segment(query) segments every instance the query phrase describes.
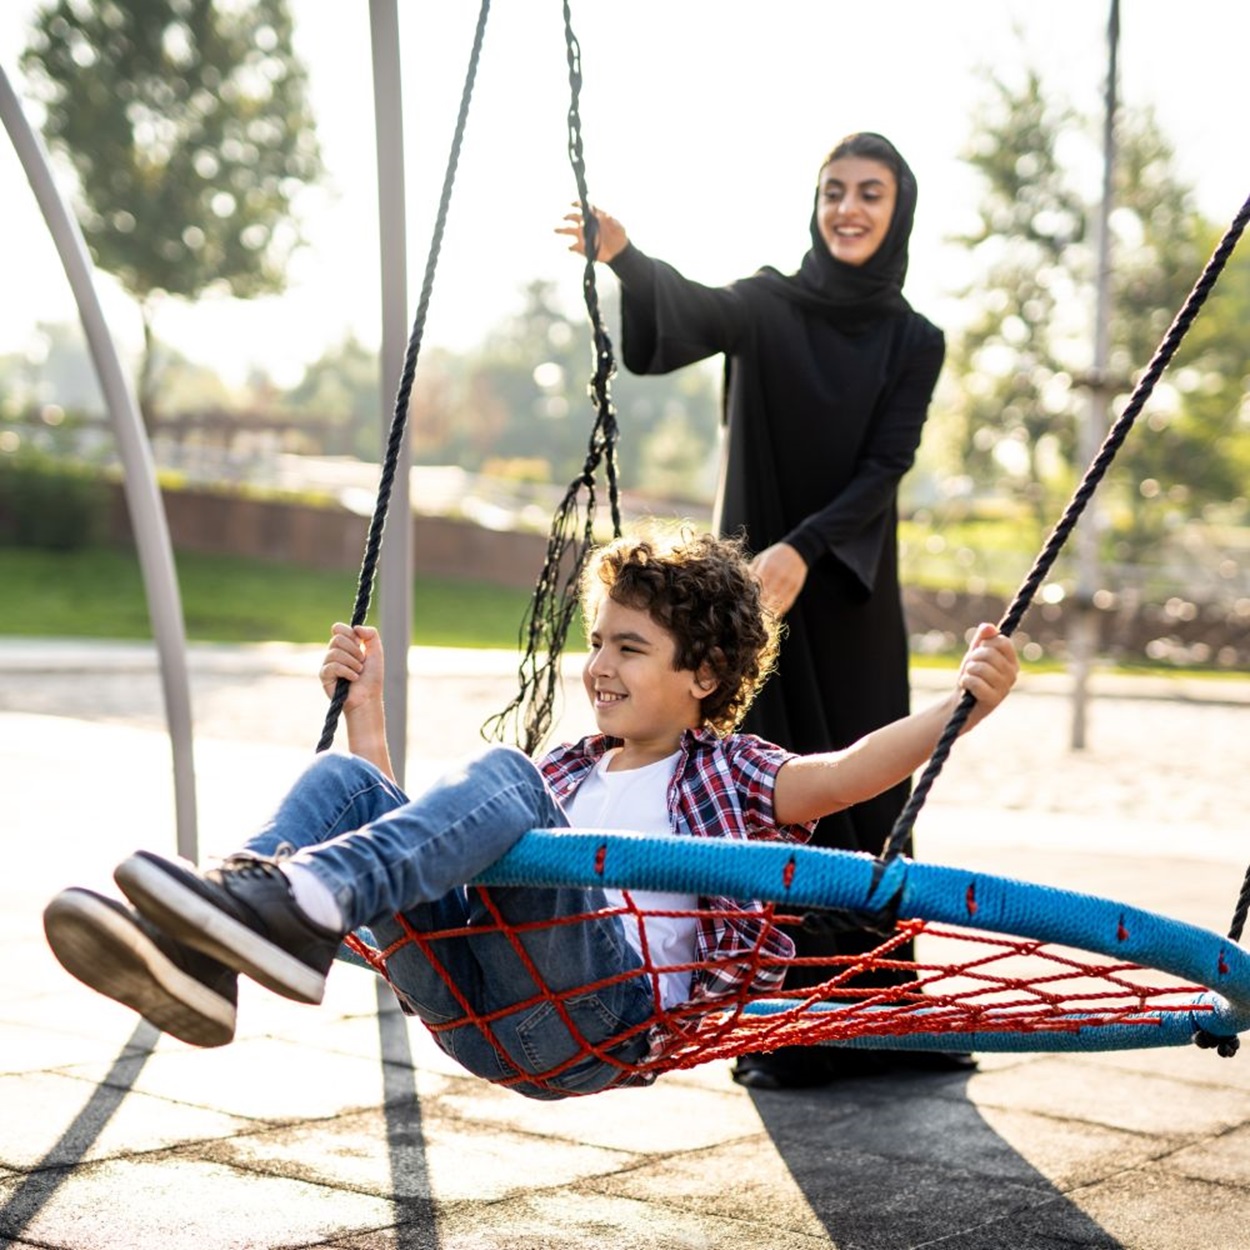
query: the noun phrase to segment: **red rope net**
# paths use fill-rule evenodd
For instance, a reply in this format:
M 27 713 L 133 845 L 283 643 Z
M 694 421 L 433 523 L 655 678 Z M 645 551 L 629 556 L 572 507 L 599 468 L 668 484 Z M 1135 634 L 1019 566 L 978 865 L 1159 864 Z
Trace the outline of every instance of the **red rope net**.
M 494 922 L 466 928 L 419 932 L 398 916 L 404 937 L 381 950 L 352 935 L 346 941 L 351 950 L 388 981 L 387 961 L 402 947 L 412 943 L 440 974 L 464 1013 L 459 1018 L 425 1026 L 435 1035 L 471 1025 L 491 1044 L 509 1073 L 496 1083 L 568 1094 L 555 1083 L 563 1072 L 593 1055 L 620 1071 L 612 1085 L 645 1085 L 662 1073 L 784 1046 L 847 1042 L 853 1039 L 903 1039 L 939 1033 L 956 1050 L 969 1035 L 1016 1034 L 1036 1039 L 1038 1034 L 1083 1032 L 1120 1026 L 1153 1027 L 1169 1014 L 1200 1015 L 1211 1007 L 1195 1001 L 1204 987 L 1173 982 L 1157 970 L 1047 943 L 919 920 L 902 920 L 872 951 L 851 955 L 781 959 L 756 948 L 752 953 L 753 969 L 807 969 L 805 988 L 697 999 L 666 1008 L 660 1002 L 660 979 L 666 972 L 695 976 L 706 963 L 664 965 L 654 962 L 645 937 L 648 917 L 702 918 L 709 911 L 646 911 L 625 891 L 624 905 L 529 925 L 511 925 L 502 918 L 486 887 L 475 887 Z M 600 922 L 609 914 L 640 921 L 643 966 L 605 980 L 557 992 L 549 987 L 520 940 L 527 931 L 548 925 Z M 495 1013 L 476 1013 L 439 958 L 439 946 L 447 940 L 503 934 L 539 989 Z M 596 1045 L 583 1037 L 565 1006 L 566 1001 L 640 974 L 650 978 L 654 1011 L 649 1019 Z M 504 1051 L 491 1028 L 501 1018 L 538 1007 L 549 1002 L 577 1044 L 576 1055 L 544 1071 L 520 1070 Z M 647 1058 L 629 1065 L 609 1052 L 641 1031 L 651 1038 Z M 803 923 L 803 918 L 768 906 L 766 929 Z

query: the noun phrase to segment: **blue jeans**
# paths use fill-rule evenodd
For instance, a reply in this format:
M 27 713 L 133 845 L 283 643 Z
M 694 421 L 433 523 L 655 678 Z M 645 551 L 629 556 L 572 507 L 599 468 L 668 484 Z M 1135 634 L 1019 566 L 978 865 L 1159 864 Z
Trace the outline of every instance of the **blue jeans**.
M 649 977 L 627 975 L 642 966 L 616 915 L 561 925 L 548 922 L 605 908 L 603 892 L 596 888 L 490 887 L 490 897 L 513 932 L 501 932 L 477 889 L 464 887 L 532 828 L 567 827 L 568 821 L 532 760 L 514 748 L 495 746 L 412 800 L 372 765 L 357 757 L 325 752 L 317 756 L 246 850 L 271 857 L 288 844 L 333 892 L 349 929 L 367 926 L 383 949 L 405 936 L 397 912 L 421 934 L 453 929 L 482 930 L 435 939 L 428 955 L 409 940 L 387 958 L 388 977 L 403 1009 L 433 1026 L 438 1045 L 470 1071 L 494 1082 L 526 1074 L 542 1080 L 510 1085 L 536 1099 L 590 1093 L 620 1082 L 620 1067 L 639 1061 L 649 1048 L 645 1023 L 655 1012 Z M 514 944 L 519 944 L 548 990 L 559 997 L 573 1028 L 527 969 Z M 587 1052 L 587 1045 L 606 1047 L 615 1064 Z M 616 982 L 579 994 L 577 988 L 615 977 Z M 466 1006 L 479 1019 L 441 1028 L 466 1017 Z M 614 1046 L 612 1040 L 632 1029 L 632 1035 Z

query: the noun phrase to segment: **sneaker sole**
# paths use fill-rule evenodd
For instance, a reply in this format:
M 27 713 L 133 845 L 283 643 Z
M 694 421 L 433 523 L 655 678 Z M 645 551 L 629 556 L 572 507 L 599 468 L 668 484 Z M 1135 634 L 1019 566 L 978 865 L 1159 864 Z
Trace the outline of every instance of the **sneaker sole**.
M 44 930 L 52 951 L 63 967 L 83 984 L 137 1012 L 159 1030 L 197 1047 L 219 1047 L 233 1040 L 236 1023 L 235 1006 L 178 968 L 137 927 L 91 896 L 67 891 L 53 900 L 44 911 Z
M 271 991 L 298 1002 L 314 1005 L 322 1003 L 326 977 L 235 919 L 147 859 L 136 855 L 122 862 L 114 871 L 114 879 L 127 897 L 144 916 L 173 937 L 248 976 Z

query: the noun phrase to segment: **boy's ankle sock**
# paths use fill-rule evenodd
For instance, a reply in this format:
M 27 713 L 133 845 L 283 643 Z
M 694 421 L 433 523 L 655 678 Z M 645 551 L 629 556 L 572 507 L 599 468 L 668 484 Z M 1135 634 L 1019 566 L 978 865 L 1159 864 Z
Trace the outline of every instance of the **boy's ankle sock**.
M 279 864 L 281 872 L 287 877 L 295 904 L 308 919 L 321 928 L 333 932 L 343 931 L 344 917 L 331 890 L 311 868 L 287 858 Z

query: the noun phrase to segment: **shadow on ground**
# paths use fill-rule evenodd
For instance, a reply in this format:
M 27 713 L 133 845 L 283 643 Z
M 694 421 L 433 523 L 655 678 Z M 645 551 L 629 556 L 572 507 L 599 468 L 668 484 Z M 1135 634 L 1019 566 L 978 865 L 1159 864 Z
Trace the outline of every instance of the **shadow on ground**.
M 1056 1246 L 1120 1250 L 1122 1244 L 1100 1227 L 990 1126 L 968 1094 L 968 1075 L 920 1073 L 857 1078 L 812 1091 L 751 1092 L 753 1102 L 781 1158 L 835 1246 L 869 1250 L 909 1250 L 936 1245 L 955 1250 L 1052 1250 Z

